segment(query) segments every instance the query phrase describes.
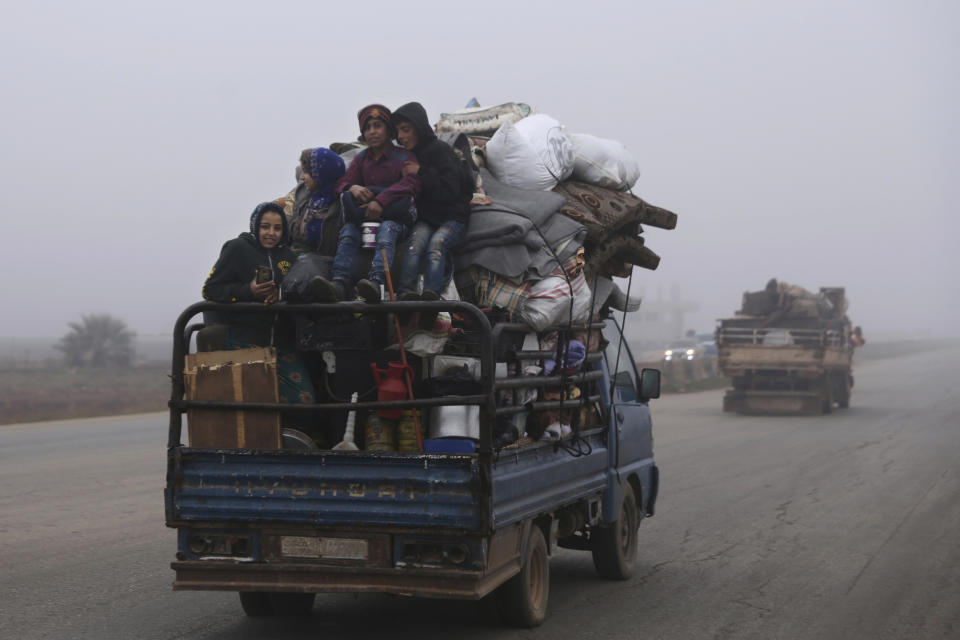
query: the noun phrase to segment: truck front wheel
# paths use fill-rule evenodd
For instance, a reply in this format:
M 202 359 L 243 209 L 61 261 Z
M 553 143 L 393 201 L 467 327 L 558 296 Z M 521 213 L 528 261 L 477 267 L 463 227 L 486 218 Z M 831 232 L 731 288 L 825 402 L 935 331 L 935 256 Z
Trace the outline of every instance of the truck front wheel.
M 496 592 L 497 602 L 501 615 L 511 624 L 527 628 L 538 627 L 545 620 L 549 593 L 549 560 L 547 547 L 542 530 L 533 524 L 528 540 L 523 565 L 520 572 L 502 585 Z
M 632 576 L 636 561 L 639 523 L 637 504 L 632 486 L 627 482 L 618 520 L 610 525 L 594 528 L 591 532 L 592 553 L 594 565 L 599 576 L 606 579 L 625 580 Z

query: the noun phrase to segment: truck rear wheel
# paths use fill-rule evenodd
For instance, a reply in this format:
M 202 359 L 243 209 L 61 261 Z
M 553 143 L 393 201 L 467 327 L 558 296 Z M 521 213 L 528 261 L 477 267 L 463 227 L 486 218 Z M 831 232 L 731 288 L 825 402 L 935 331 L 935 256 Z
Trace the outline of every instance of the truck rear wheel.
M 844 409 L 849 408 L 851 390 L 851 376 L 845 374 L 844 377 L 843 387 L 839 398 L 838 399 L 838 407 Z
M 501 616 L 511 624 L 527 628 L 538 627 L 545 620 L 549 593 L 549 559 L 545 539 L 540 527 L 533 525 L 527 542 L 523 565 L 519 573 L 499 587 L 496 593 L 497 602 Z
M 278 592 L 269 594 L 269 600 L 272 608 L 275 614 L 285 616 L 305 616 L 310 614 L 312 610 L 316 596 L 316 593 L 294 593 Z
M 822 414 L 828 414 L 832 413 L 833 403 L 833 389 L 831 376 L 828 374 L 822 377 L 821 389 L 822 407 Z
M 265 617 L 273 615 L 274 611 L 270 601 L 270 594 L 265 592 L 239 592 L 239 597 L 241 605 L 246 615 L 250 617 Z
M 637 504 L 632 486 L 627 482 L 618 520 L 610 525 L 595 528 L 591 531 L 592 553 L 595 569 L 600 577 L 615 580 L 626 580 L 632 576 L 636 562 L 639 524 Z

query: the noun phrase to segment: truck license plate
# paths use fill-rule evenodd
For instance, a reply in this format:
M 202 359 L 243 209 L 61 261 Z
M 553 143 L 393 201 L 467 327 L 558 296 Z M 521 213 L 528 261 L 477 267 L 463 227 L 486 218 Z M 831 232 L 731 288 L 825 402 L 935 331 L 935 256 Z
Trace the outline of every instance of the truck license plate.
M 298 557 L 361 560 L 367 560 L 369 555 L 368 541 L 364 539 L 356 539 L 323 537 L 281 536 L 281 554 L 286 557 Z

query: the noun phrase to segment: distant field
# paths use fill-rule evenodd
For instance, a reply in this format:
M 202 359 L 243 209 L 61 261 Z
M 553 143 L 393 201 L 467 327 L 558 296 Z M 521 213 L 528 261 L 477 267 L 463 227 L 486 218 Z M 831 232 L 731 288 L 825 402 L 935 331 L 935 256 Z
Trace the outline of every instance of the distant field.
M 950 349 L 960 348 L 960 339 L 947 339 L 909 340 L 885 342 L 869 342 L 863 347 L 855 351 L 854 360 L 861 359 L 874 359 L 893 358 L 931 350 Z
M 0 424 L 100 416 L 163 410 L 169 397 L 169 368 L 156 364 L 115 371 L 81 369 L 73 371 L 55 367 L 36 368 L 32 367 L 0 369 Z
M 91 417 L 164 410 L 170 393 L 168 365 L 157 363 L 145 364 L 120 371 L 65 370 L 54 361 L 17 363 L 13 358 L 0 359 L 0 424 L 5 424 L 85 417 Z M 660 360 L 637 364 L 660 369 L 663 373 L 663 391 L 667 393 L 719 389 L 729 386 L 729 379 L 717 375 L 714 367 L 695 366 L 678 362 L 668 366 Z M 870 344 L 858 350 L 854 360 L 893 358 L 921 351 L 940 348 L 957 349 L 960 345 L 957 340 L 918 340 Z M 155 350 L 162 354 L 168 345 L 162 345 Z

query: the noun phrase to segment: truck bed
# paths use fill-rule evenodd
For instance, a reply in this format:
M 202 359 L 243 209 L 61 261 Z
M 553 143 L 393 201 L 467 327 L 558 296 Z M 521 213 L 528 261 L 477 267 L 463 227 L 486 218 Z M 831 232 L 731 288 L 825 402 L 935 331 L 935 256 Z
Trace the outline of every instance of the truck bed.
M 173 451 L 173 490 L 167 492 L 167 519 L 173 527 L 195 522 L 298 523 L 329 527 L 362 525 L 367 526 L 410 527 L 480 532 L 491 531 L 604 490 L 609 454 L 602 429 L 583 434 L 585 455 L 574 456 L 550 443 L 503 449 L 492 465 L 492 506 L 485 505 L 480 489 L 479 467 L 476 455 L 274 450 L 252 451 L 178 448 Z

